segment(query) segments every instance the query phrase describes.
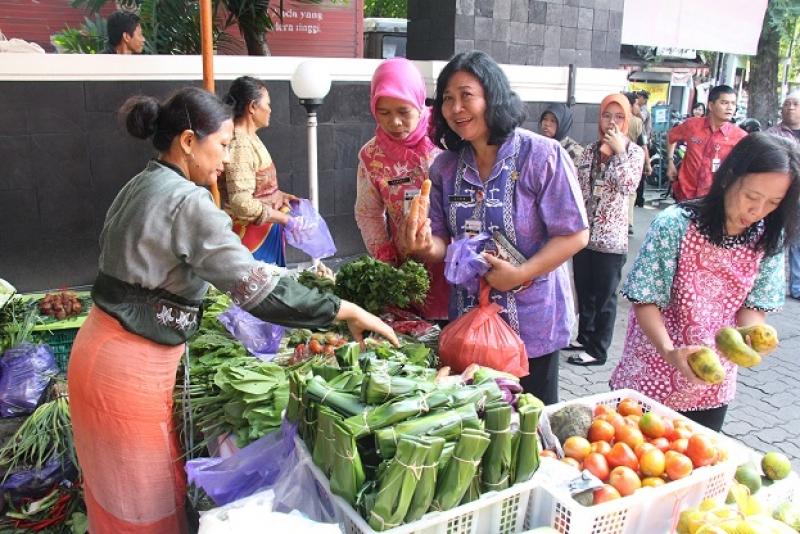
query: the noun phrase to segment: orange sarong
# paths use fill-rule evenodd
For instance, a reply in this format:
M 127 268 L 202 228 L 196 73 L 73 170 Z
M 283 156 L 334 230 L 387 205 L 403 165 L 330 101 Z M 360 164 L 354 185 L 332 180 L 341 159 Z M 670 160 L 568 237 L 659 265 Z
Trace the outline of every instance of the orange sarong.
M 172 347 L 158 344 L 125 330 L 116 319 L 94 306 L 77 336 L 71 352 L 68 371 L 70 407 L 77 455 L 82 470 L 90 533 L 95 534 L 182 534 L 188 532 L 185 510 L 186 479 L 173 417 L 173 392 L 177 367 L 184 349 L 183 345 Z

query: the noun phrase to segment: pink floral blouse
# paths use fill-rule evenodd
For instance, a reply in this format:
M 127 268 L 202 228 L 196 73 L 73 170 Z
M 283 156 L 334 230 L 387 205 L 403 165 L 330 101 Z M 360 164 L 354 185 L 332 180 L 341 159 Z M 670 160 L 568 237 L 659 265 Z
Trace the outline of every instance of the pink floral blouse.
M 420 163 L 403 162 L 395 163 L 386 156 L 374 137 L 360 149 L 357 173 L 357 195 L 355 205 L 355 218 L 365 244 L 370 255 L 382 261 L 395 264 L 405 259 L 398 242 L 398 234 L 409 208 L 410 199 L 418 193 L 424 180 L 428 178 L 430 165 L 441 150 L 434 147 Z M 431 279 L 431 287 L 423 314 L 427 319 L 446 319 L 449 289 L 443 275 L 443 264 L 427 265 Z
M 641 178 L 644 161 L 644 151 L 634 143 L 629 143 L 625 153 L 612 155 L 604 164 L 597 161 L 597 142 L 588 146 L 584 152 L 577 169 L 578 180 L 582 191 L 590 227 L 590 237 L 587 248 L 598 252 L 624 254 L 628 249 L 628 197 L 635 192 Z

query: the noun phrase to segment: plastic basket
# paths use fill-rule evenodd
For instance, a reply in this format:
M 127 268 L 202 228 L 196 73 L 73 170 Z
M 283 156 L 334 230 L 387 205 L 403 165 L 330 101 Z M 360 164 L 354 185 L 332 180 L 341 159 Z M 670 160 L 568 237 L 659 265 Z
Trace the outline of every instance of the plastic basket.
M 70 352 L 79 328 L 68 328 L 64 329 L 35 331 L 32 334 L 34 341 L 48 344 L 52 350 L 57 364 L 61 372 L 66 372 L 68 364 Z
M 775 481 L 769 484 L 764 484 L 754 495 L 770 514 L 781 504 L 785 502 L 800 502 L 800 478 L 796 472 L 792 471 L 785 479 Z M 761 467 L 761 463 L 763 458 L 763 454 L 751 449 L 749 458 L 750 462 L 755 466 L 759 474 L 763 474 Z
M 525 523 L 525 529 L 549 525 L 564 534 L 651 534 L 672 532 L 682 510 L 697 505 L 704 499 L 724 500 L 732 483 L 737 466 L 748 457 L 748 450 L 733 440 L 695 423 L 688 421 L 695 431 L 714 436 L 720 446 L 727 450 L 729 458 L 717 464 L 696 469 L 688 477 L 653 488 L 644 488 L 630 496 L 610 501 L 594 506 L 584 506 L 565 494 L 545 485 L 538 485 L 530 501 Z M 646 410 L 668 418 L 689 420 L 683 416 L 634 390 L 619 390 L 573 400 L 546 407 L 544 413 L 549 414 L 569 404 L 583 404 L 593 407 L 599 404 L 615 405 L 624 398 L 634 399 Z
M 430 512 L 417 521 L 381 532 L 384 534 L 518 534 L 523 531 L 523 526 L 528 509 L 529 499 L 536 484 L 535 479 L 525 483 L 521 483 L 502 491 L 487 493 L 477 500 L 443 512 Z M 301 463 L 305 464 L 336 509 L 343 532 L 347 534 L 372 534 L 376 532 L 367 523 L 354 508 L 341 498 L 331 493 L 328 480 L 324 473 L 314 465 L 303 441 L 296 438 L 296 444 Z

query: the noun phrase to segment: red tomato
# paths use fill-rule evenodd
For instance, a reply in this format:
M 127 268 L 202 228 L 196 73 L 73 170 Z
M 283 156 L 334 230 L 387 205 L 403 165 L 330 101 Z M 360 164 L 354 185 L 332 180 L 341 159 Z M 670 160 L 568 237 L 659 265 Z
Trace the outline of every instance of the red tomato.
M 590 442 L 605 441 L 610 442 L 614 439 L 615 433 L 614 426 L 608 421 L 600 419 L 595 419 L 591 425 L 588 434 L 588 438 Z
M 626 466 L 633 470 L 638 470 L 638 460 L 632 449 L 626 444 L 622 442 L 616 442 L 606 457 L 610 467 Z
M 695 434 L 689 438 L 685 454 L 691 459 L 692 463 L 695 468 L 714 464 L 717 457 L 717 449 L 711 437 L 701 434 Z
M 593 494 L 593 505 L 597 505 L 608 501 L 621 498 L 621 496 L 618 490 L 609 484 L 606 484 L 600 488 L 596 489 Z
M 676 480 L 688 476 L 693 470 L 692 460 L 680 453 L 673 451 L 668 451 L 665 455 L 665 459 L 666 473 L 670 480 Z
M 584 469 L 588 470 L 595 476 L 601 480 L 606 482 L 610 473 L 610 469 L 606 457 L 599 453 L 593 452 L 586 456 L 583 463 Z
M 617 407 L 617 411 L 624 416 L 630 415 L 634 415 L 643 416 L 643 408 L 635 399 L 626 398 L 621 400 Z
M 612 470 L 609 476 L 609 484 L 610 484 L 619 491 L 620 495 L 627 496 L 632 494 L 641 487 L 641 480 L 634 470 L 624 466 L 618 466 Z

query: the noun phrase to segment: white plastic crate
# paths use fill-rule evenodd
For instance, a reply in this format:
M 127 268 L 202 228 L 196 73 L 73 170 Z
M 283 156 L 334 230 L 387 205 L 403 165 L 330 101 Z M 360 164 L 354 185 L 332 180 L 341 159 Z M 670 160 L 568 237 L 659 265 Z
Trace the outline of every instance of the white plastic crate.
M 521 534 L 528 511 L 529 499 L 535 484 L 535 479 L 501 491 L 487 493 L 477 500 L 443 512 L 430 512 L 417 521 L 389 530 L 381 531 L 385 534 Z M 337 510 L 340 524 L 345 534 L 371 534 L 376 533 L 354 508 L 341 498 L 331 493 L 327 477 L 313 462 L 302 440 L 295 438 L 300 462 L 306 465 Z
M 771 514 L 776 507 L 785 502 L 800 502 L 800 477 L 796 472 L 792 471 L 787 477 L 781 480 L 775 481 L 768 485 L 763 485 L 755 495 L 757 499 Z M 750 449 L 749 461 L 756 466 L 758 473 L 762 475 L 761 464 L 764 455 L 752 449 Z
M 748 457 L 748 450 L 739 443 L 689 420 L 691 427 L 698 432 L 713 435 L 721 447 L 728 451 L 728 459 L 715 465 L 697 468 L 688 477 L 654 488 L 644 488 L 630 496 L 593 506 L 583 506 L 567 495 L 541 484 L 537 486 L 530 501 L 525 523 L 525 529 L 549 525 L 564 534 L 658 534 L 673 532 L 681 511 L 689 507 L 698 505 L 703 499 L 710 498 L 724 500 L 732 483 L 737 466 Z M 634 399 L 646 410 L 668 418 L 688 420 L 676 412 L 633 390 L 619 390 L 560 403 L 545 408 L 545 413 L 550 414 L 569 404 L 583 404 L 594 408 L 597 404 L 615 405 L 624 398 Z

